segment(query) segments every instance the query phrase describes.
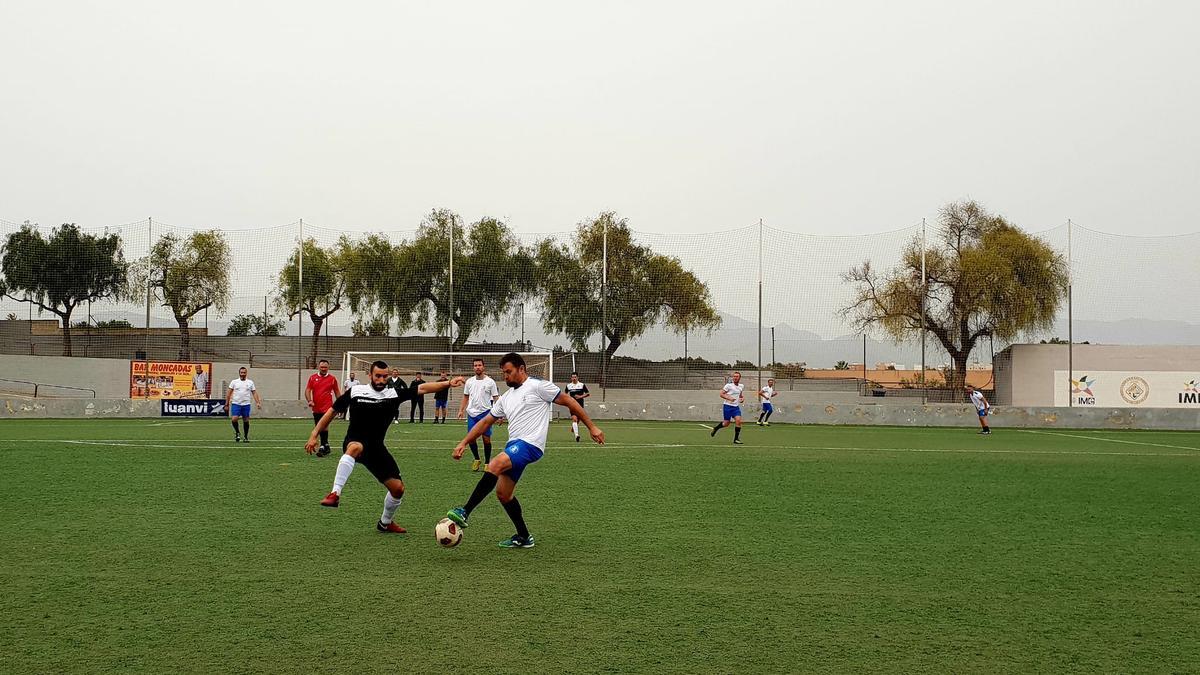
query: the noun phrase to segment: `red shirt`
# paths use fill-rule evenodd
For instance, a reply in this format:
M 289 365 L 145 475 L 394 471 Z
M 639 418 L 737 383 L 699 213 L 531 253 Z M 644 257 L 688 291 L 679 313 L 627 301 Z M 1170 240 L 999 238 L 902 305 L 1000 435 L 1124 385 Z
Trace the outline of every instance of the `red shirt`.
M 317 413 L 327 412 L 332 406 L 334 399 L 334 392 L 337 385 L 336 377 L 332 374 L 322 376 L 318 373 L 314 373 L 308 380 L 307 389 L 312 391 L 312 410 Z

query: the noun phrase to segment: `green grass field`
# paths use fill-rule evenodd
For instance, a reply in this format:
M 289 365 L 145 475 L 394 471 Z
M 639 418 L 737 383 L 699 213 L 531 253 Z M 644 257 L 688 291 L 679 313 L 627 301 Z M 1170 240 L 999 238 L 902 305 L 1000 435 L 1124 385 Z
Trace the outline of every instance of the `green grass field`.
M 305 421 L 254 421 L 252 446 L 234 445 L 227 421 L 59 420 L 0 422 L 0 474 L 3 478 L 0 670 L 8 672 L 119 671 L 164 672 L 863 672 L 1196 672 L 1200 659 L 1200 434 L 1178 432 L 1030 432 L 1000 429 L 990 438 L 955 429 L 747 426 L 744 446 L 732 447 L 730 429 L 713 441 L 697 423 L 609 422 L 605 448 L 572 442 L 567 425 L 555 422 L 545 459 L 528 469 L 518 490 L 537 548 L 501 551 L 495 544 L 513 530 L 493 497 L 477 510 L 462 546 L 447 551 L 434 544 L 431 527 L 447 508 L 463 503 L 478 477 L 449 456 L 464 426 L 395 425 L 388 439 L 409 489 L 396 521 L 410 529 L 405 537 L 374 532 L 384 491 L 362 467 L 355 471 L 336 510 L 317 506 L 331 484 L 336 458 L 312 459 L 300 449 L 310 427 Z

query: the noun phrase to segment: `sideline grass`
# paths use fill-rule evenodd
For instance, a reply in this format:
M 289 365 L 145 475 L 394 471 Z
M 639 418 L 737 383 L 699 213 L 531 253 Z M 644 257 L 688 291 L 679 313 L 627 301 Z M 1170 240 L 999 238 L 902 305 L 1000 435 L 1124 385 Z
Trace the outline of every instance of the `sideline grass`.
M 411 530 L 403 537 L 374 532 L 384 492 L 364 469 L 355 470 L 337 511 L 316 506 L 331 482 L 336 458 L 310 459 L 299 448 L 310 426 L 303 421 L 255 420 L 252 445 L 233 444 L 228 422 L 135 420 L 0 421 L 0 465 L 5 503 L 0 528 L 0 652 L 4 671 L 468 672 L 1195 671 L 1200 659 L 1200 433 L 1073 431 L 1062 435 L 1003 430 L 986 439 L 967 429 L 747 426 L 744 446 L 733 447 L 731 429 L 713 439 L 696 423 L 609 422 L 605 448 L 574 443 L 565 424 L 555 423 L 545 459 L 528 469 L 518 491 L 538 547 L 514 551 L 495 548 L 512 527 L 493 499 L 479 509 L 461 547 L 444 551 L 433 544 L 432 525 L 448 507 L 462 503 L 478 476 L 448 457 L 464 426 L 395 425 L 389 439 L 409 489 L 397 521 Z

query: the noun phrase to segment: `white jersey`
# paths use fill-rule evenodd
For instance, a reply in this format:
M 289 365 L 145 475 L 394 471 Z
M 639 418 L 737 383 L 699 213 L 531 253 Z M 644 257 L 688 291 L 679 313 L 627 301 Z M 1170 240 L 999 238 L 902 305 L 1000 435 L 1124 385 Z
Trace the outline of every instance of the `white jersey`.
M 494 397 L 499 395 L 498 387 L 491 377 L 486 376 L 481 379 L 474 377 L 467 380 L 464 385 L 463 395 L 468 397 L 468 405 L 466 411 L 468 416 L 476 417 L 484 414 L 492 409 Z
M 229 388 L 233 393 L 230 403 L 238 405 L 247 405 L 253 403 L 253 397 L 252 393 L 256 390 L 253 380 L 247 378 L 243 380 L 239 378 L 230 382 Z
M 732 401 L 722 397 L 724 405 L 736 406 L 740 405 L 741 398 L 742 398 L 745 385 L 740 383 L 736 384 L 730 382 L 723 386 L 722 393 L 729 395 Z
M 970 395 L 970 399 L 977 409 L 978 410 L 985 410 L 987 407 L 983 393 L 975 389 Z
M 355 379 L 348 379 L 344 382 L 343 391 L 349 390 L 361 383 Z
M 544 451 L 551 417 L 552 402 L 561 393 L 559 388 L 552 383 L 536 378 L 530 377 L 518 387 L 510 387 L 491 408 L 491 413 L 495 418 L 508 418 L 508 440 L 522 440 Z
M 769 385 L 763 387 L 760 391 L 760 396 L 761 402 L 770 403 L 775 393 L 774 388 Z
M 193 375 L 192 387 L 193 391 L 205 392 L 208 387 L 208 373 L 202 372 Z

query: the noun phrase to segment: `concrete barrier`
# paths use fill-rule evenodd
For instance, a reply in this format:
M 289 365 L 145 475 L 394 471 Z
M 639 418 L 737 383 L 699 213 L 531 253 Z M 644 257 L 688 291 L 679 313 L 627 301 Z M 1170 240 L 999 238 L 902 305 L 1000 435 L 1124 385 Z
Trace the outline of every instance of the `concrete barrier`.
M 994 407 L 990 422 L 995 428 L 1200 430 L 1200 412 L 1186 409 L 1073 408 L 1035 407 Z M 884 425 L 930 427 L 970 427 L 977 424 L 975 410 L 969 406 L 947 404 L 911 405 L 845 403 L 778 405 L 771 422 L 826 425 Z M 160 402 L 124 399 L 86 399 L 0 398 L 0 419 L 71 418 L 148 418 L 160 416 Z M 595 419 L 662 420 L 713 422 L 721 420 L 721 404 L 695 402 L 673 403 L 669 397 L 657 396 L 652 399 L 640 401 L 625 400 L 589 403 L 587 410 Z M 255 418 L 311 418 L 309 410 L 302 402 L 291 400 L 265 400 L 263 410 L 252 412 Z M 753 423 L 757 418 L 757 407 L 745 406 L 744 423 Z M 556 406 L 555 415 L 560 418 L 567 416 L 566 410 Z

